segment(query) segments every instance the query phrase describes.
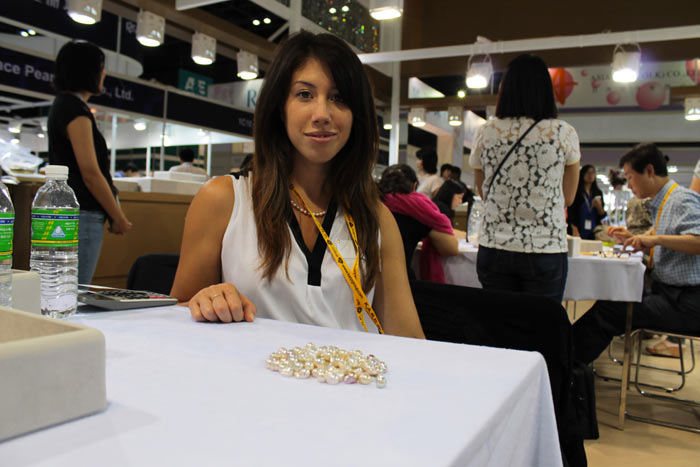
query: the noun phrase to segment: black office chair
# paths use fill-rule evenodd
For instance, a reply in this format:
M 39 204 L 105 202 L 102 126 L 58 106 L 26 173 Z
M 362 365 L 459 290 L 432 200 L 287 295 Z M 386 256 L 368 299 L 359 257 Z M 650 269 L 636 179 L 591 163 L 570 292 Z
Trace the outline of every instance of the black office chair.
M 428 339 L 442 341 L 541 352 L 547 364 L 562 453 L 567 466 L 586 465 L 586 456 L 574 406 L 572 386 L 573 342 L 571 326 L 566 311 L 558 301 L 547 297 L 501 291 L 488 290 L 420 281 L 411 281 L 412 293 L 424 332 Z
M 137 258 L 131 267 L 128 275 L 126 288 L 132 290 L 145 290 L 169 295 L 172 287 L 179 260 L 179 254 L 147 254 Z

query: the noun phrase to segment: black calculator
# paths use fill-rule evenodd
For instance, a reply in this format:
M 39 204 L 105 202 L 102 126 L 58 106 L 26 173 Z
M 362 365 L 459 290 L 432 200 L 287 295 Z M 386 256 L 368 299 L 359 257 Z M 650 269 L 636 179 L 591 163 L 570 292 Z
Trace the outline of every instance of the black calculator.
M 81 303 L 111 310 L 125 310 L 130 309 L 174 305 L 179 301 L 175 298 L 167 295 L 153 292 L 90 286 L 90 288 L 79 288 L 78 301 Z

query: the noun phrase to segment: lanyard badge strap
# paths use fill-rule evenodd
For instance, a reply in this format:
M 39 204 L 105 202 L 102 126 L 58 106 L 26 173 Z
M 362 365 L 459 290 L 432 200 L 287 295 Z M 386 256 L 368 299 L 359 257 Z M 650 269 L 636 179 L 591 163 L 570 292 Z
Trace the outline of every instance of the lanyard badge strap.
M 674 183 L 669 189 L 664 198 L 660 206 L 658 211 L 654 228 L 653 235 L 656 235 L 657 230 L 662 211 L 666 202 L 673 191 L 677 188 L 678 184 Z M 653 264 L 654 255 L 654 251 L 655 247 L 651 247 L 648 264 L 649 269 L 651 269 Z
M 303 206 L 310 214 L 316 226 L 330 250 L 332 256 L 342 272 L 345 279 L 353 292 L 355 307 L 358 319 L 365 331 L 368 331 L 364 318 L 363 311 L 366 311 L 380 333 L 384 333 L 376 314 L 361 287 L 359 269 L 359 264 L 360 254 L 355 224 L 349 213 L 345 212 L 345 220 L 354 243 L 357 254 L 351 271 L 336 247 L 331 240 L 314 214 L 309 209 L 305 202 L 293 185 L 289 187 L 299 199 Z

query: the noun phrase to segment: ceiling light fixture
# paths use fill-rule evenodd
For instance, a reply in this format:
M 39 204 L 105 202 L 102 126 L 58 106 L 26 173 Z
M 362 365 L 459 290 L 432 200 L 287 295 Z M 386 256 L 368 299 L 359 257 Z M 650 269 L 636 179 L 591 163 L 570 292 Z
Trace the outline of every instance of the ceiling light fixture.
M 489 55 L 485 55 L 483 61 L 472 63 L 474 55 L 469 57 L 468 64 L 468 68 L 466 80 L 467 87 L 471 89 L 482 89 L 488 86 L 489 81 L 493 72 L 493 66 Z
M 449 106 L 448 109 L 448 125 L 456 127 L 462 126 L 463 122 L 464 109 L 460 106 Z
M 383 125 L 383 129 L 386 130 L 390 130 L 394 127 L 393 126 L 390 122 L 385 122 Z
M 370 0 L 370 15 L 377 20 L 387 20 L 401 17 L 403 10 L 403 0 Z
M 137 39 L 143 46 L 150 47 L 157 47 L 163 43 L 165 32 L 165 18 L 150 12 L 141 9 L 137 16 L 137 28 L 136 35 Z
M 426 108 L 422 107 L 416 107 L 410 109 L 408 119 L 409 123 L 415 127 L 422 127 L 426 125 Z
M 341 8 L 342 12 L 348 13 L 350 9 L 348 5 L 345 5 Z
M 101 20 L 102 0 L 67 0 L 66 5 L 66 9 L 68 14 L 71 18 L 74 21 L 81 24 L 90 25 L 97 23 Z
M 336 14 L 337 11 L 335 7 L 331 7 L 330 9 L 329 7 L 329 13 L 332 14 Z
M 216 60 L 216 39 L 203 33 L 195 32 L 192 38 L 192 47 L 191 56 L 194 62 L 200 65 L 211 65 Z
M 457 97 L 461 99 L 466 97 L 466 92 L 463 90 L 459 90 L 457 93 Z
M 269 17 L 265 17 L 263 20 L 264 25 L 265 24 L 269 24 L 271 23 L 271 19 Z
M 147 126 L 147 122 L 143 119 L 137 119 L 136 121 L 135 119 L 133 126 L 134 130 L 138 131 L 142 131 L 146 130 Z
M 28 29 L 27 31 L 30 36 L 33 36 L 37 34 L 37 32 L 36 31 L 32 29 Z
M 22 123 L 18 120 L 14 120 L 9 123 L 8 128 L 9 133 L 18 134 L 21 132 Z
M 255 26 L 259 26 L 261 24 L 260 20 L 256 19 L 255 18 L 252 22 L 253 25 Z
M 685 110 L 685 119 L 689 121 L 696 121 L 700 120 L 700 98 L 685 98 L 684 102 Z
M 10 142 L 14 145 L 18 145 L 20 142 L 21 141 L 17 138 L 16 137 L 12 138 Z
M 23 30 L 18 33 L 23 37 L 29 37 L 29 33 L 27 31 Z
M 612 74 L 613 80 L 616 82 L 625 83 L 636 82 L 639 71 L 641 62 L 641 47 L 637 43 L 629 45 L 636 47 L 637 51 L 625 51 L 623 46 L 620 44 L 616 45 L 613 53 Z
M 40 131 L 36 133 L 36 136 L 41 139 L 45 138 L 45 133 Z
M 249 80 L 257 78 L 258 74 L 258 57 L 251 53 L 242 50 L 237 53 L 237 63 L 238 71 L 237 76 L 244 80 Z

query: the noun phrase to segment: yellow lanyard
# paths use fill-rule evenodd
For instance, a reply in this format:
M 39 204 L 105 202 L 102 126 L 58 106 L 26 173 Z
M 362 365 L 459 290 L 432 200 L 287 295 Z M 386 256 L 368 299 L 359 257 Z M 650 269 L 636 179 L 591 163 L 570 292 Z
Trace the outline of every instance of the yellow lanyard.
M 311 216 L 319 231 L 327 245 L 335 261 L 341 270 L 345 279 L 353 292 L 355 307 L 358 319 L 365 331 L 368 331 L 364 318 L 363 312 L 365 310 L 377 328 L 380 334 L 384 334 L 376 314 L 362 289 L 360 281 L 359 266 L 360 253 L 355 225 L 353 220 L 349 213 L 345 212 L 345 220 L 354 243 L 356 252 L 356 256 L 352 271 L 348 267 L 346 263 L 316 217 L 306 204 L 302 197 L 295 188 L 294 185 L 290 185 L 291 189 L 301 202 L 303 206 Z
M 654 228 L 653 235 L 656 235 L 657 230 L 662 211 L 666 202 L 670 195 L 678 185 L 677 183 L 674 183 L 669 189 L 664 198 L 660 206 L 658 211 Z M 655 246 L 650 249 L 650 254 L 648 266 L 650 270 L 653 264 L 654 252 Z

